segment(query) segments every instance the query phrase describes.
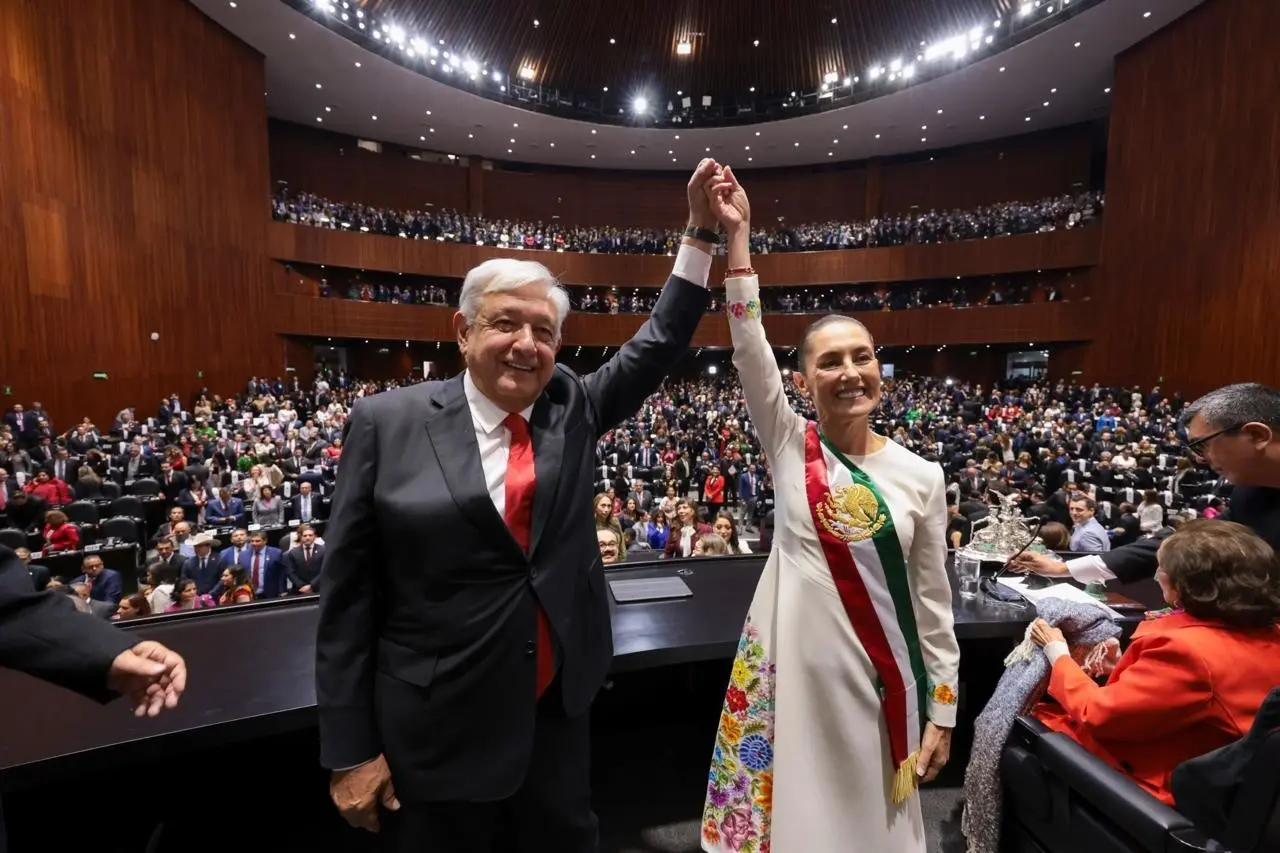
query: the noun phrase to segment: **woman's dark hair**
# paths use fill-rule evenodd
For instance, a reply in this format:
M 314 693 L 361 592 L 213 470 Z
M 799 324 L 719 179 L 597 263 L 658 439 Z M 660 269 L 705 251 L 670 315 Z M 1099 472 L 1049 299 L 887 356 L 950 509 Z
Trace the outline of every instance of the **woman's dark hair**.
M 1046 548 L 1056 551 L 1062 551 L 1069 550 L 1070 544 L 1070 537 L 1067 528 L 1059 522 L 1050 521 L 1045 523 L 1040 527 L 1039 536 Z
M 244 567 L 238 564 L 230 564 L 225 567 L 224 571 L 228 572 L 231 576 L 233 580 L 232 588 L 247 584 L 247 573 Z
M 180 578 L 175 581 L 173 591 L 171 595 L 172 602 L 176 605 L 181 604 L 181 598 L 182 594 L 188 587 L 195 588 L 196 586 L 194 579 L 188 578 Z
M 722 510 L 717 513 L 716 520 L 723 518 L 730 522 L 732 532 L 726 540 L 730 547 L 730 553 L 737 553 L 739 549 L 739 535 L 737 522 L 732 513 L 726 510 Z
M 175 595 L 177 590 L 178 578 L 178 568 L 167 562 L 162 562 L 158 563 L 153 563 L 147 570 L 148 578 L 155 581 L 154 586 L 158 586 L 166 583 L 175 585 Z
M 1236 628 L 1255 628 L 1268 626 L 1280 621 L 1280 574 L 1275 553 L 1269 544 L 1242 524 L 1216 519 L 1197 519 L 1179 525 L 1176 532 L 1163 541 L 1159 550 L 1159 567 L 1179 596 L 1181 606 L 1191 615 L 1201 619 L 1217 621 Z
M 799 350 L 799 366 L 801 373 L 805 371 L 810 355 L 809 349 L 812 336 L 819 331 L 827 326 L 839 323 L 847 323 L 855 325 L 863 330 L 871 341 L 873 350 L 875 346 L 873 336 L 863 323 L 849 316 L 836 314 L 831 314 L 820 318 L 809 325 L 803 334 Z
M 137 617 L 143 617 L 152 615 L 152 612 L 149 601 L 146 596 L 141 593 L 133 593 L 124 597 L 123 601 L 128 601 L 132 606 Z

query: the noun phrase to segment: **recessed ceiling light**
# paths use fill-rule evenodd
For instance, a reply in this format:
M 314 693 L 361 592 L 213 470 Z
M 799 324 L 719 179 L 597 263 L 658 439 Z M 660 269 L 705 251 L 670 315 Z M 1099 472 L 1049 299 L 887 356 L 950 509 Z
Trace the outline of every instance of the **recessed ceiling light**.
M 848 125 L 846 124 L 844 124 L 841 129 L 848 130 Z
M 1044 107 L 1048 107 L 1050 103 L 1049 101 L 1044 101 L 1043 104 Z
M 296 39 L 296 35 L 293 33 L 289 33 L 289 39 L 294 40 Z
M 518 122 L 514 122 L 513 124 L 513 128 L 518 128 L 519 126 Z M 428 113 L 429 114 L 430 114 L 429 110 Z
M 420 135 L 420 141 L 425 141 L 426 138 L 425 135 Z
M 710 151 L 710 147 L 706 147 L 705 150 L 708 154 Z
M 509 147 L 508 152 L 509 154 L 513 153 L 513 149 L 510 149 Z
M 942 115 L 943 113 L 943 109 L 938 109 L 937 112 L 938 115 Z
M 606 86 L 604 87 L 603 88 L 603 92 L 606 92 L 606 94 L 609 90 L 607 86 Z
M 511 138 L 510 141 L 510 143 L 514 144 L 516 142 L 515 138 Z
M 797 141 L 795 142 L 794 143 L 794 147 L 799 147 L 800 143 Z
M 744 150 L 748 151 L 750 150 L 750 146 L 749 145 L 745 145 L 747 146 L 744 146 Z
M 833 144 L 838 144 L 839 142 L 838 138 L 834 139 L 833 140 Z
M 747 158 L 748 162 L 752 162 L 753 158 L 751 157 L 749 157 Z
M 876 133 L 878 134 L 875 134 L 875 139 L 879 139 L 881 138 L 881 134 L 880 133 Z
M 357 61 L 354 63 L 355 67 L 360 68 L 362 67 L 361 63 L 358 61 Z
M 611 38 L 610 37 L 609 42 L 611 45 L 616 44 L 616 40 L 613 38 Z
M 1005 72 L 1006 68 L 1005 66 L 1001 66 L 998 71 L 1002 73 Z
M 1104 89 L 1104 93 L 1109 94 L 1111 91 L 1111 87 L 1108 87 Z
M 670 155 L 674 154 L 674 152 L 673 150 L 669 150 L 668 153 Z
M 677 158 L 673 157 L 672 160 L 673 163 L 677 162 Z
M 1051 88 L 1051 94 L 1056 94 L 1057 90 L 1056 86 L 1055 88 Z
M 761 42 L 757 39 L 753 41 L 753 46 L 758 47 L 760 43 Z
M 677 90 L 677 96 L 682 96 L 682 90 Z
M 237 3 L 233 1 L 235 0 L 230 0 L 229 4 L 230 8 L 234 9 L 237 8 Z
M 322 117 L 317 116 L 316 119 L 317 122 L 322 123 L 323 120 Z
M 331 112 L 332 110 L 333 109 L 329 106 L 326 106 L 325 109 L 326 112 Z
M 831 20 L 831 24 L 836 24 L 838 19 L 834 17 Z
M 1144 18 L 1148 18 L 1153 14 L 1149 11 L 1145 12 L 1144 12 L 1143 16 Z M 234 6 L 234 2 L 232 5 Z
M 980 115 L 979 118 L 980 121 L 984 121 L 985 119 L 985 115 Z
M 429 128 L 428 132 L 430 133 L 434 133 L 434 128 Z
M 922 143 L 927 142 L 927 138 L 926 137 L 922 137 L 921 140 Z
M 1081 42 L 1078 42 L 1078 41 L 1074 43 L 1074 47 L 1077 48 L 1081 46 Z
M 376 116 L 378 115 L 373 115 L 371 116 L 372 120 L 376 121 L 378 117 Z
M 633 148 L 630 152 L 631 155 L 635 155 L 636 153 L 636 152 Z
M 761 133 L 760 131 L 756 131 L 755 134 L 757 137 L 761 135 Z
M 1024 120 L 1025 122 L 1029 122 L 1031 121 L 1031 117 L 1030 116 L 1026 116 Z
M 833 152 L 828 152 L 828 157 L 833 156 Z
M 540 27 L 540 20 L 535 18 L 533 21 L 533 26 L 536 27 Z
M 753 93 L 755 92 L 755 88 L 756 87 L 752 86 L 749 88 L 749 92 Z
M 922 125 L 921 128 L 923 130 L 927 130 L 927 125 Z
M 553 149 L 555 146 L 555 142 L 550 142 L 549 144 Z
M 596 159 L 596 155 L 595 154 L 591 154 L 590 157 L 590 159 Z

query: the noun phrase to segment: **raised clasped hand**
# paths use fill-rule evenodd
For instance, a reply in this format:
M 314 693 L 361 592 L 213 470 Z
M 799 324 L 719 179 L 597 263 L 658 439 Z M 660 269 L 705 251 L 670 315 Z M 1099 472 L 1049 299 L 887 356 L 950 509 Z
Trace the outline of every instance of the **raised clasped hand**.
M 750 206 L 747 194 L 735 177 L 731 167 L 726 166 L 717 171 L 707 183 L 705 189 L 711 210 L 717 219 L 726 230 L 731 232 L 745 227 L 749 229 L 750 219 Z

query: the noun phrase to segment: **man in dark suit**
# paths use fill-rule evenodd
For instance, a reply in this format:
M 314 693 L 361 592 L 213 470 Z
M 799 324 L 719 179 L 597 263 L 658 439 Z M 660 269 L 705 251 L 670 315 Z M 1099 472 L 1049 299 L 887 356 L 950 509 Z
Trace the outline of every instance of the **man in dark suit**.
M 139 479 L 153 477 L 157 471 L 154 459 L 143 455 L 141 445 L 131 444 L 127 453 L 114 459 L 112 465 L 118 471 L 122 483 L 129 482 Z
M 244 523 L 245 511 L 243 499 L 233 496 L 229 488 L 224 487 L 219 489 L 216 497 L 209 501 L 205 508 L 205 523 L 210 526 L 240 525 Z
M 380 805 L 392 836 L 390 849 L 444 853 L 551 850 L 561 853 L 594 853 L 600 844 L 589 792 L 588 709 L 609 668 L 612 648 L 605 584 L 593 526 L 585 512 L 599 436 L 634 412 L 683 353 L 706 307 L 713 219 L 703 189 L 716 164 L 705 159 L 689 183 L 690 229 L 650 320 L 601 369 L 585 378 L 554 362 L 568 300 L 548 270 L 533 261 L 489 260 L 467 274 L 454 324 L 468 370 L 448 382 L 430 382 L 363 398 L 352 410 L 329 528 L 322 580 L 316 667 L 322 763 L 334 771 L 330 795 L 350 823 L 378 829 Z
M 278 597 L 285 592 L 285 576 L 284 569 L 280 562 L 283 555 L 277 547 L 267 545 L 265 534 L 260 531 L 255 531 L 249 535 L 249 548 L 242 556 L 242 564 L 246 566 L 246 574 L 256 598 Z
M 90 589 L 90 599 L 94 601 L 107 602 L 118 605 L 123 594 L 122 577 L 118 571 L 106 568 L 101 557 L 97 554 L 89 554 L 83 558 L 82 569 L 83 574 L 72 581 L 73 585 L 79 583 L 88 585 Z
M 281 559 L 282 567 L 292 590 L 302 594 L 318 592 L 320 572 L 325 551 L 324 547 L 315 544 L 316 536 L 315 530 L 309 524 L 299 525 L 298 535 L 300 544 L 286 553 Z
M 324 518 L 324 507 L 320 498 L 316 495 L 310 482 L 304 481 L 298 485 L 298 494 L 290 500 L 290 518 L 299 520 L 304 523 L 310 523 Z
M 221 561 L 213 555 L 212 550 L 216 540 L 210 533 L 200 533 L 190 538 L 189 543 L 194 549 L 195 555 L 187 559 L 182 567 L 181 577 L 195 580 L 198 595 L 211 594 L 220 587 L 221 575 L 224 567 Z
M 1220 476 L 1235 484 L 1226 518 L 1248 526 L 1275 548 L 1280 549 L 1280 391 L 1255 383 L 1242 383 L 1217 389 L 1185 407 L 1180 419 L 1186 430 L 1185 450 L 1196 463 L 1208 465 Z M 1157 553 L 1164 536 L 1153 536 L 1101 554 L 1061 562 L 1045 556 L 1023 553 L 1014 568 L 1052 576 L 1070 575 L 1077 581 L 1117 579 L 1126 583 L 1153 577 L 1158 564 Z

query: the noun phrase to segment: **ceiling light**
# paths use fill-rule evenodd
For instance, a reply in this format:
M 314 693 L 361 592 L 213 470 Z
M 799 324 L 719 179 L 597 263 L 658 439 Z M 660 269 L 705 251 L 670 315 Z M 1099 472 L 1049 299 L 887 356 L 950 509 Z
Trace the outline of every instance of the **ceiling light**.
M 1000 74 L 1001 73 L 1005 72 L 1006 69 L 1005 66 L 1001 66 L 999 69 Z
M 555 146 L 555 142 L 550 142 L 549 144 L 553 149 Z
M 943 113 L 943 109 L 939 109 L 936 111 L 938 115 L 942 115 Z
M 333 109 L 329 106 L 326 106 L 325 109 L 326 112 L 331 112 L 332 110 Z
M 428 131 L 430 133 L 434 133 L 434 128 L 429 128 Z
M 838 144 L 839 142 L 838 138 L 834 139 L 833 140 L 833 144 Z
M 318 82 L 314 85 L 316 89 L 322 89 L 322 84 Z
M 322 123 L 323 120 L 322 117 L 317 116 L 316 119 L 317 122 Z
M 710 147 L 706 147 L 705 150 L 705 152 L 709 153 L 711 151 Z
M 751 146 L 747 145 L 745 147 L 744 145 L 744 150 L 750 151 L 750 147 Z
M 831 20 L 831 24 L 836 24 L 838 19 L 834 17 Z
M 647 111 L 649 106 L 646 98 L 642 96 L 638 96 L 633 101 L 633 111 L 638 114 L 645 114 Z
M 474 138 L 474 134 L 472 133 L 468 133 L 468 137 L 469 139 L 473 139 Z
M 794 143 L 794 147 L 799 147 L 800 143 L 797 141 L 795 142 Z
M 843 130 L 847 130 L 849 125 L 845 124 L 841 126 Z
M 674 154 L 674 151 L 672 150 L 668 150 L 668 154 L 670 155 Z
M 1044 107 L 1048 107 L 1050 102 L 1048 101 L 1046 101 L 1042 103 Z
M 420 135 L 420 141 L 425 141 L 426 138 L 425 135 Z
M 915 73 L 915 67 L 913 63 L 912 65 L 908 65 L 903 69 L 901 73 L 904 78 L 909 79 L 913 77 Z
M 590 131 L 592 135 L 596 135 L 597 134 L 597 130 L 593 128 L 591 131 Z
M 540 27 L 540 20 L 535 18 L 533 21 L 533 26 L 536 27 Z
M 427 116 L 431 116 L 432 115 L 432 111 L 430 110 L 426 110 L 425 113 Z
M 358 61 L 357 60 L 354 64 L 356 68 L 361 68 L 362 66 L 360 62 Z
M 466 58 L 462 64 L 463 69 L 469 74 L 475 75 L 479 69 L 478 63 L 472 59 Z
M 673 163 L 677 162 L 677 158 L 673 157 L 672 160 Z
M 852 85 L 853 81 L 851 77 L 847 76 L 843 79 L 843 85 L 847 87 Z
M 604 87 L 603 88 L 603 92 L 606 92 L 606 94 L 609 90 L 607 86 L 606 86 Z
M 922 125 L 921 128 L 923 130 L 927 130 L 927 125 Z
M 508 148 L 510 149 L 507 150 L 509 154 L 513 153 L 513 149 Z
M 984 121 L 985 119 L 985 115 L 980 115 L 979 118 L 980 121 Z
M 674 136 L 674 139 L 679 141 L 680 137 L 678 134 Z
M 296 39 L 296 35 L 293 33 L 289 33 L 289 39 L 294 40 Z
M 1078 48 L 1081 46 L 1081 42 L 1078 41 L 1074 43 L 1074 47 L 1077 48 Z
M 825 74 L 823 78 L 823 82 L 829 84 L 834 83 L 838 78 L 837 72 L 832 71 Z
M 749 88 L 749 92 L 753 93 L 755 92 L 755 88 L 756 87 L 752 86 Z
M 1051 94 L 1056 94 L 1057 90 L 1057 88 L 1051 88 Z
M 1108 87 L 1104 89 L 1104 93 L 1108 95 L 1111 91 L 1111 87 Z
M 372 115 L 371 117 L 375 122 L 377 119 L 377 115 Z
M 682 41 L 677 44 L 676 51 L 678 55 L 686 56 L 691 54 L 692 48 L 691 44 L 687 41 Z
M 596 155 L 595 154 L 591 154 L 590 157 L 590 159 L 596 159 Z
M 748 162 L 752 162 L 753 160 L 753 158 L 751 157 L 749 157 L 747 158 Z
M 616 44 L 616 40 L 614 38 L 610 38 L 608 42 L 612 45 Z
M 535 77 L 535 72 L 533 68 L 527 65 L 521 67 L 519 74 L 520 78 L 526 80 L 531 80 Z
M 1144 19 L 1150 17 L 1152 13 L 1148 11 L 1143 14 Z M 234 8 L 234 3 L 232 5 Z
M 629 151 L 631 155 L 635 155 L 636 153 L 637 152 L 633 149 Z
M 509 142 L 514 144 L 516 142 L 515 138 L 511 138 Z
M 927 138 L 926 137 L 922 137 L 921 140 L 922 143 L 927 142 Z
M 497 71 L 493 71 L 492 76 L 494 82 L 501 82 L 502 78 L 501 74 Z
M 762 134 L 761 133 L 760 131 L 756 131 L 754 135 L 758 137 Z
M 1031 121 L 1031 117 L 1030 116 L 1026 116 L 1024 120 L 1025 122 L 1029 122 Z
M 869 77 L 873 80 L 877 79 L 883 72 L 883 69 L 880 67 L 874 67 L 869 70 Z
M 753 46 L 758 47 L 760 43 L 761 42 L 757 39 L 753 41 Z
M 880 133 L 876 133 L 878 134 L 875 134 L 875 139 L 879 139 L 881 138 L 881 134 Z
M 896 58 L 890 62 L 889 67 L 889 71 L 895 72 L 900 71 L 903 65 L 903 60 L 900 58 Z
M 230 0 L 229 4 L 230 8 L 234 9 L 237 8 L 237 3 L 233 1 L 235 0 Z
M 1021 17 L 1025 17 L 1031 14 L 1033 10 L 1033 5 L 1030 3 L 1023 3 L 1019 10 L 1019 14 Z

